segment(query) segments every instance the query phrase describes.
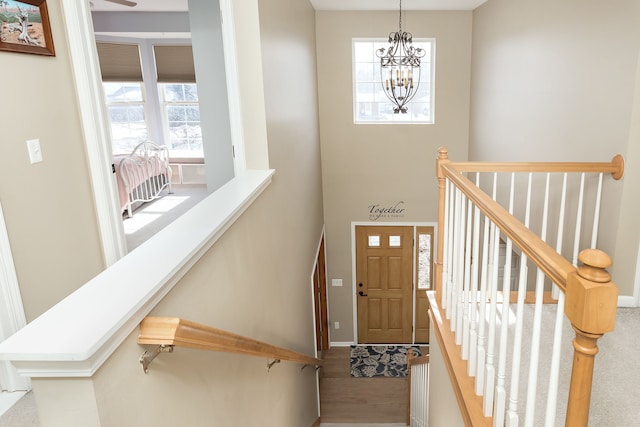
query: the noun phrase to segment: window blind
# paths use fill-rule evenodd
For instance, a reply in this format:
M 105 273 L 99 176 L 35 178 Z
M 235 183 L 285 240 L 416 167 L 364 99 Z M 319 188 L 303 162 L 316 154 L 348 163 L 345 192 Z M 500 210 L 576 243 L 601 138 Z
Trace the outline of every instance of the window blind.
M 115 43 L 97 42 L 97 49 L 101 71 L 103 81 L 142 81 L 142 73 L 139 49 L 138 44 L 125 44 Z
M 160 83 L 196 83 L 192 49 L 191 45 L 154 45 L 154 51 L 157 73 L 157 81 Z

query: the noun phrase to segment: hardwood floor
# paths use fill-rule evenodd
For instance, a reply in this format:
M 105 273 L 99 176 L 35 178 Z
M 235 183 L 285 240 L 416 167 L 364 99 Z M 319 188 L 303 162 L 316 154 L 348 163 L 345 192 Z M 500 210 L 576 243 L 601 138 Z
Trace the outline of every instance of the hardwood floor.
M 325 364 L 321 370 L 320 386 L 321 414 L 322 423 L 402 423 L 406 421 L 408 390 L 408 380 L 404 378 L 354 378 L 350 376 L 349 365 L 349 347 L 338 347 L 323 352 L 323 357 Z

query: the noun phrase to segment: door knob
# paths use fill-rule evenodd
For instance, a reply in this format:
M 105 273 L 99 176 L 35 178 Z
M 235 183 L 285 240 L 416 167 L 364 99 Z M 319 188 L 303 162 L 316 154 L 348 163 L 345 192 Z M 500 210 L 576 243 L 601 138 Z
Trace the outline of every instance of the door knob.
M 368 294 L 366 294 L 362 291 L 360 291 L 357 293 L 361 296 L 368 296 Z

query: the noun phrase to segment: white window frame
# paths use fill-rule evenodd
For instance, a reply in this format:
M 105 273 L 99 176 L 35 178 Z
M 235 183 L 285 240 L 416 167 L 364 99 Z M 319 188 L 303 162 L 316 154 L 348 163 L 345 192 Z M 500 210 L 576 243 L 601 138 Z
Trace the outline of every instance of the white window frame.
M 435 124 L 435 71 L 436 49 L 436 38 L 413 38 L 414 43 L 430 43 L 430 49 L 424 57 L 430 59 L 430 67 L 429 74 L 431 77 L 429 83 L 422 81 L 419 85 L 429 84 L 429 99 L 430 117 L 424 120 L 406 120 L 407 114 L 397 114 L 392 116 L 393 120 L 359 120 L 357 112 L 358 106 L 356 88 L 358 83 L 373 83 L 371 82 L 357 82 L 357 76 L 355 51 L 356 43 L 367 42 L 380 43 L 386 46 L 388 41 L 386 38 L 352 38 L 352 81 L 353 97 L 352 101 L 353 105 L 353 124 Z M 374 84 L 381 84 L 374 75 Z M 424 67 L 421 72 L 421 81 L 424 73 Z M 413 99 L 408 105 L 414 104 Z
M 197 85 L 194 83 L 188 83 L 177 82 L 173 83 L 157 83 L 162 120 L 164 139 L 165 144 L 169 150 L 169 156 L 172 161 L 179 161 L 187 159 L 191 161 L 200 160 L 204 160 L 204 150 L 200 156 L 189 157 L 185 156 L 175 156 L 171 148 L 171 135 L 167 111 L 167 107 L 171 105 L 184 105 L 199 106 L 199 99 L 196 101 L 168 101 L 165 97 L 164 86 L 171 85 L 183 85 L 190 84 Z M 202 139 L 202 134 L 200 138 Z
M 147 137 L 144 139 L 148 140 L 150 139 L 149 116 L 148 104 L 145 85 L 143 81 L 120 81 L 116 82 L 103 82 L 103 88 L 105 95 L 105 103 L 107 110 L 110 131 L 112 128 L 110 107 L 140 105 L 143 107 L 145 124 Z M 142 101 L 120 101 L 110 102 L 108 101 L 106 92 L 105 85 L 110 83 L 129 84 L 139 84 L 141 89 Z M 116 153 L 113 146 L 113 134 L 111 134 L 111 141 L 113 154 L 127 154 L 129 153 L 120 152 Z M 137 144 L 130 148 L 134 149 Z

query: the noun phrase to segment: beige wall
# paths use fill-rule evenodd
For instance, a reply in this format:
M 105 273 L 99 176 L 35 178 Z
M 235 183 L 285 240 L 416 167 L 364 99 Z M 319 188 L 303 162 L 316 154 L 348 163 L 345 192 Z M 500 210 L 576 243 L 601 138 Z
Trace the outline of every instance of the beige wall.
M 628 147 L 625 158 L 625 174 L 623 178 L 623 188 L 619 216 L 616 246 L 613 256 L 616 265 L 614 269 L 617 286 L 625 284 L 624 295 L 632 295 L 632 286 L 640 286 L 634 282 L 637 274 L 635 269 L 640 268 L 637 262 L 640 240 L 640 201 L 638 194 L 638 183 L 640 183 L 640 53 L 637 67 L 631 123 L 629 134 Z
M 271 185 L 187 274 L 153 311 L 152 315 L 179 316 L 312 355 L 315 349 L 311 284 L 312 271 L 323 222 L 315 65 L 314 11 L 308 3 L 295 0 L 260 1 L 254 4 L 259 10 L 270 166 L 277 170 Z M 143 350 L 136 342 L 138 331 L 134 331 L 92 378 L 95 402 L 89 399 L 74 408 L 68 396 L 87 389 L 87 382 L 72 380 L 38 380 L 34 382 L 37 401 L 63 401 L 65 410 L 91 416 L 97 411 L 102 427 L 131 425 L 250 426 L 298 427 L 311 425 L 317 418 L 316 374 L 313 369 L 300 370 L 300 366 L 284 362 L 267 371 L 265 359 L 177 348 L 174 353 L 158 356 L 146 376 L 137 361 Z M 43 426 L 62 425 L 54 417 L 55 409 L 46 405 Z M 295 90 L 279 90 L 291 83 L 284 69 L 297 77 Z M 76 417 L 80 425 L 94 425 L 89 417 L 86 424 Z
M 522 2 L 490 0 L 473 13 L 473 49 L 469 159 L 485 161 L 606 161 L 618 153 L 626 155 L 633 144 L 629 137 L 630 123 L 640 39 L 640 4 L 633 0 L 625 0 L 613 3 L 573 0 L 558 2 L 550 0 Z M 601 216 L 601 232 L 598 247 L 613 255 L 617 245 L 622 245 L 624 252 L 637 253 L 638 233 L 629 241 L 615 241 L 619 229 L 626 230 L 630 225 L 630 218 L 619 221 L 622 188 L 630 182 L 626 178 L 624 182 L 607 183 Z M 622 295 L 631 295 L 633 283 L 629 281 L 635 266 L 625 261 L 625 265 L 617 265 L 611 270 Z
M 465 425 L 461 415 L 457 400 L 450 382 L 447 367 L 445 363 L 441 348 L 432 328 L 430 332 L 429 385 L 429 398 L 428 402 L 429 408 L 428 421 L 428 425 L 434 427 L 461 427 Z
M 2 119 L 2 132 L 0 147 L 0 200 L 3 208 L 27 320 L 32 320 L 83 284 L 104 267 L 80 124 L 72 72 L 59 3 L 51 0 L 48 4 L 56 56 L 52 57 L 4 52 L 0 53 L 0 66 L 3 78 L 0 112 Z M 43 162 L 31 166 L 25 140 L 40 138 Z
M 351 221 L 369 221 L 369 206 L 379 204 L 385 207 L 404 201 L 404 218 L 382 218 L 377 221 L 437 221 L 437 187 L 435 177 L 435 160 L 439 146 L 449 147 L 452 158 L 465 161 L 467 155 L 471 33 L 471 12 L 407 12 L 403 14 L 403 28 L 412 32 L 414 37 L 435 37 L 436 43 L 435 125 L 353 124 L 351 46 L 353 37 L 384 37 L 397 28 L 397 12 L 332 12 L 318 11 L 316 15 L 318 60 L 318 82 L 325 218 L 327 230 L 327 250 L 328 278 L 343 278 L 343 287 L 329 287 L 329 321 L 342 324 L 339 330 L 331 329 L 331 342 L 353 341 L 351 238 Z

